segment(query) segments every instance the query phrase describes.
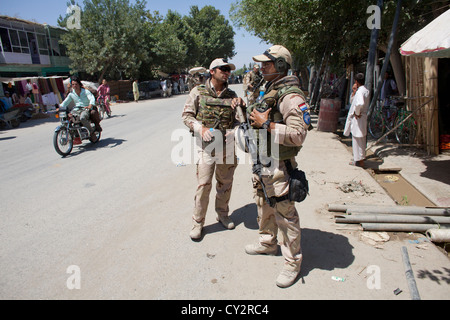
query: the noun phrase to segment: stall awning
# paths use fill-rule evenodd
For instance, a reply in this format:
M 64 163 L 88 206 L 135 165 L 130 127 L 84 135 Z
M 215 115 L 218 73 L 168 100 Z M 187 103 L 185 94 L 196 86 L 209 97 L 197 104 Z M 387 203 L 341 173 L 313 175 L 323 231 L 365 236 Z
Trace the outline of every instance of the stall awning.
M 409 38 L 400 48 L 400 53 L 405 56 L 423 57 L 450 58 L 450 8 L 422 29 Z

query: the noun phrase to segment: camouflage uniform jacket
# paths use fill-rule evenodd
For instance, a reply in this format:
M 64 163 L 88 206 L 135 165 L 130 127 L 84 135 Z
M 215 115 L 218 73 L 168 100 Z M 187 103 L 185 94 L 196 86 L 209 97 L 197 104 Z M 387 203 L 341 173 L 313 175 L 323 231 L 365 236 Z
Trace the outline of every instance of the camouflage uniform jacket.
M 231 100 L 232 99 L 237 97 L 236 93 L 230 89 L 225 84 L 225 89 L 218 95 L 211 83 L 209 79 L 204 86 L 198 86 L 191 90 L 185 104 L 182 115 L 183 123 L 189 128 L 191 132 L 198 132 L 202 125 L 202 122 L 197 119 L 199 114 L 200 108 L 200 101 L 202 97 L 210 97 L 216 100 L 224 100 L 224 104 L 230 104 Z M 233 122 L 232 128 L 238 124 L 235 113 L 233 110 Z

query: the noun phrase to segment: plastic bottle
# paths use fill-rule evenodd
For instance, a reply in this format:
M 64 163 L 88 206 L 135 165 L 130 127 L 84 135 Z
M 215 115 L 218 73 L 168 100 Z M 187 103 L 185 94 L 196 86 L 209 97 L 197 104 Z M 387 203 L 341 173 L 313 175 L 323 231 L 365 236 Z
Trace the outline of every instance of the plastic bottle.
M 261 102 L 264 98 L 264 95 L 265 93 L 262 89 L 259 93 L 259 95 L 255 102 L 257 103 Z

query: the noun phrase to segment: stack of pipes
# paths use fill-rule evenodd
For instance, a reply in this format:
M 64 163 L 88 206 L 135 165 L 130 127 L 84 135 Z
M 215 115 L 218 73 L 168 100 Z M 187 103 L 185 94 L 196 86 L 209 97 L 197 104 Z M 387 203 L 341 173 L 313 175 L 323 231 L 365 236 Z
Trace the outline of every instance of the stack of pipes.
M 372 205 L 364 204 L 350 204 L 348 205 L 328 204 L 328 210 L 334 212 L 339 212 L 335 215 L 336 223 L 352 224 L 351 223 L 361 224 L 362 229 L 366 231 L 382 231 L 413 232 L 424 233 L 431 241 L 438 242 L 450 242 L 450 208 L 407 206 Z

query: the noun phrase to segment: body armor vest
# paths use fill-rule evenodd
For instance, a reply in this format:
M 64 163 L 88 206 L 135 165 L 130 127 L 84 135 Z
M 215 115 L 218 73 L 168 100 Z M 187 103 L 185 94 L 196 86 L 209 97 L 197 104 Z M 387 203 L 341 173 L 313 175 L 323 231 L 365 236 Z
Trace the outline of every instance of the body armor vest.
M 262 102 L 255 103 L 247 108 L 247 113 L 250 114 L 255 107 L 259 112 L 264 112 L 270 108 L 272 109 L 269 115 L 269 120 L 276 123 L 283 123 L 283 117 L 279 109 L 279 105 L 284 97 L 289 94 L 297 94 L 302 96 L 306 102 L 306 99 L 304 93 L 298 86 L 298 80 L 291 77 L 285 77 L 281 83 L 270 86 L 268 92 L 265 94 Z M 267 150 L 267 155 L 277 160 L 287 160 L 296 156 L 301 149 L 301 147 L 293 146 L 289 146 L 273 143 L 270 133 L 267 133 L 267 140 L 265 141 L 260 140 L 258 143 L 263 150 Z M 272 144 L 278 146 L 278 152 L 272 152 L 271 147 Z M 256 134 L 260 137 L 259 133 Z
M 198 102 L 198 112 L 196 117 L 197 121 L 201 121 L 203 126 L 220 130 L 224 132 L 228 129 L 232 129 L 235 121 L 235 116 L 234 111 L 231 107 L 231 103 L 234 96 L 231 95 L 231 91 L 227 90 L 224 97 L 219 98 L 213 97 L 211 93 L 205 85 L 199 85 L 198 88 L 200 94 Z

